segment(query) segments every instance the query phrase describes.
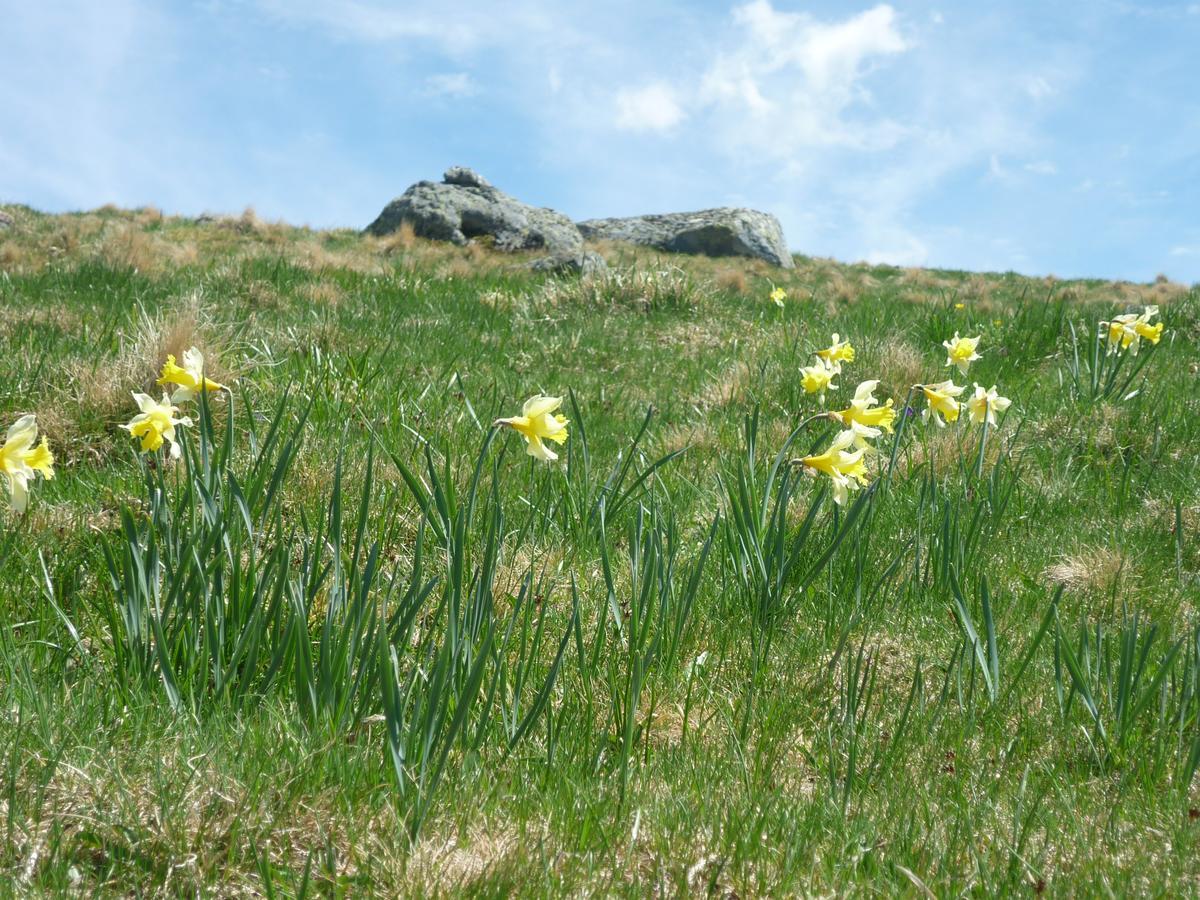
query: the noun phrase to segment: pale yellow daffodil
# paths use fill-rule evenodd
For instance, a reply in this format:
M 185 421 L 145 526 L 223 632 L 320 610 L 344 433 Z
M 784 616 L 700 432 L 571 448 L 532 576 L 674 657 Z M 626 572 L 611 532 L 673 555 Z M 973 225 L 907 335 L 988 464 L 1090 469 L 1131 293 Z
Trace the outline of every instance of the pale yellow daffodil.
M 183 366 L 177 365 L 174 355 L 168 355 L 156 384 L 163 386 L 169 384 L 177 386 L 170 397 L 172 404 L 194 399 L 202 389 L 211 392 L 223 389 L 223 385 L 204 376 L 204 356 L 195 346 L 183 352 Z
M 799 370 L 802 375 L 801 385 L 807 394 L 818 393 L 818 401 L 824 406 L 826 390 L 837 390 L 837 385 L 832 383 L 833 379 L 837 375 L 836 371 L 823 360 L 819 359 L 816 365 L 803 367 Z
M 142 452 L 155 451 L 162 447 L 164 440 L 170 444 L 170 457 L 178 458 L 181 451 L 176 439 L 176 428 L 180 426 L 192 426 L 192 420 L 187 417 L 177 417 L 178 408 L 171 403 L 165 392 L 161 403 L 146 394 L 133 392 L 133 396 L 141 411 L 128 424 L 121 426 L 136 438 L 140 438 Z
M 965 386 L 955 386 L 951 379 L 938 383 L 920 386 L 928 404 L 922 413 L 923 421 L 929 422 L 930 417 L 938 427 L 945 427 L 946 422 L 954 422 L 959 418 L 960 406 L 956 398 L 965 390 Z
M 981 358 L 977 350 L 981 335 L 974 338 L 966 337 L 960 337 L 956 331 L 954 337 L 943 342 L 943 346 L 947 351 L 946 366 L 956 366 L 963 375 L 967 374 L 970 363 Z
M 896 415 L 891 398 L 882 406 L 871 406 L 878 402 L 873 393 L 878 384 L 878 379 L 860 382 L 849 408 L 829 414 L 849 428 L 855 421 L 865 426 L 882 428 L 889 434 L 893 433 L 893 425 Z
M 562 398 L 538 395 L 527 400 L 523 406 L 522 415 L 514 417 L 496 419 L 494 426 L 509 426 L 522 435 L 527 443 L 526 449 L 528 454 L 544 461 L 552 461 L 558 458 L 557 454 L 543 442 L 552 441 L 561 445 L 568 439 L 567 426 L 569 420 L 560 414 L 556 414 L 562 403 Z
M 53 459 L 47 440 L 43 435 L 41 443 L 35 446 L 38 431 L 35 416 L 31 414 L 20 417 L 8 430 L 5 442 L 0 448 L 0 473 L 7 477 L 10 496 L 10 507 L 16 514 L 24 513 L 28 505 L 29 483 L 38 475 L 47 480 L 54 478 Z
M 864 449 L 869 454 L 876 452 L 876 448 L 869 442 L 880 437 L 882 433 L 881 429 L 865 425 L 858 421 L 852 421 L 847 430 L 852 436 L 852 443 L 855 449 Z
M 847 450 L 855 441 L 854 431 L 848 430 L 839 433 L 829 447 L 824 453 L 801 458 L 799 462 L 807 471 L 829 475 L 833 484 L 833 497 L 836 504 L 843 505 L 847 502 L 849 492 L 869 482 L 863 457 L 867 450 L 862 448 L 848 452 Z
M 1158 315 L 1159 308 L 1155 305 L 1147 305 L 1141 314 L 1129 313 L 1116 316 L 1111 322 L 1101 322 L 1101 328 L 1107 331 L 1107 353 L 1111 355 L 1121 350 L 1129 349 L 1132 354 L 1136 355 L 1140 348 L 1141 339 L 1146 339 L 1153 345 L 1157 345 L 1165 328 L 1162 322 L 1151 324 L 1149 320 Z
M 835 372 L 841 373 L 841 362 L 853 362 L 855 357 L 855 351 L 849 340 L 841 341 L 839 333 L 833 333 L 831 346 L 816 351 L 816 355 L 829 365 Z
M 1010 407 L 1011 401 L 1007 398 L 998 395 L 995 384 L 988 390 L 976 383 L 974 396 L 967 403 L 970 415 L 970 419 L 973 424 L 982 424 L 986 421 L 988 427 L 995 427 L 997 423 L 996 414 L 1004 412 Z
M 769 297 L 781 310 L 785 306 L 784 301 L 787 296 L 786 291 L 780 287 L 776 287 L 770 292 Z

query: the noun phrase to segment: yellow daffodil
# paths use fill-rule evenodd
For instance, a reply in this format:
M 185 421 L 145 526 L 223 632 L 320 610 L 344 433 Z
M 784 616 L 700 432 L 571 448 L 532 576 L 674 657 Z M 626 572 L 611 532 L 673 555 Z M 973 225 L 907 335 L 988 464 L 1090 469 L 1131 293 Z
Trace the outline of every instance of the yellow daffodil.
M 876 448 L 869 441 L 879 438 L 882 433 L 881 429 L 868 426 L 858 421 L 852 421 L 847 430 L 852 436 L 852 443 L 855 449 L 864 449 L 868 455 L 875 452 Z
M 985 390 L 982 386 L 976 383 L 974 396 L 967 403 L 969 409 L 971 422 L 975 424 L 982 424 L 985 420 L 989 427 L 995 427 L 997 423 L 996 413 L 1002 413 L 1010 407 L 1011 401 L 1007 398 L 999 396 L 995 386 Z
M 982 336 L 972 338 L 959 336 L 957 331 L 952 339 L 944 341 L 943 345 L 947 351 L 947 366 L 956 366 L 963 375 L 967 374 L 970 363 L 981 358 L 977 351 L 977 346 Z
M 562 398 L 538 395 L 527 400 L 523 406 L 522 415 L 514 417 L 497 419 L 494 426 L 508 426 L 519 432 L 527 442 L 527 454 L 546 461 L 552 461 L 558 458 L 557 454 L 545 445 L 544 441 L 549 440 L 561 445 L 568 439 L 567 426 L 568 420 L 560 414 L 556 414 L 562 403 Z
M 146 394 L 134 392 L 133 396 L 141 411 L 128 424 L 121 426 L 141 441 L 141 450 L 145 452 L 158 450 L 166 440 L 170 446 L 170 454 L 174 459 L 180 455 L 180 448 L 175 439 L 176 426 L 192 426 L 191 418 L 175 416 L 179 411 L 178 407 L 172 405 L 165 392 L 161 404 Z
M 833 333 L 831 346 L 816 351 L 816 355 L 829 365 L 837 373 L 841 373 L 841 362 L 853 362 L 855 355 L 855 351 L 849 340 L 841 341 L 838 333 Z
M 957 310 L 961 310 L 965 308 L 965 304 L 961 302 L 959 302 L 954 304 L 954 308 Z
M 1136 355 L 1140 348 L 1141 339 L 1146 339 L 1153 345 L 1158 343 L 1165 327 L 1161 322 L 1150 324 L 1150 319 L 1158 315 L 1158 305 L 1147 305 L 1141 314 L 1129 313 L 1116 316 L 1111 322 L 1102 322 L 1101 327 L 1107 330 L 1107 353 L 1111 355 L 1119 350 L 1129 349 L 1132 354 Z
M 769 297 L 780 309 L 785 307 L 784 301 L 787 295 L 785 290 L 779 287 L 776 287 L 770 292 Z
M 20 417 L 8 430 L 5 442 L 0 448 L 0 472 L 7 477 L 10 496 L 10 508 L 19 515 L 25 511 L 28 503 L 29 483 L 37 474 L 46 480 L 54 478 L 53 459 L 47 440 L 43 435 L 41 443 L 35 446 L 37 435 L 36 417 L 32 414 Z
M 825 453 L 802 458 L 799 462 L 808 472 L 828 474 L 833 483 L 833 496 L 836 504 L 843 505 L 847 502 L 849 492 L 868 482 L 864 460 L 865 448 L 847 452 L 847 448 L 855 442 L 855 435 L 853 431 L 847 430 L 839 433 Z
M 838 386 L 831 382 L 838 373 L 823 360 L 818 360 L 817 365 L 802 367 L 800 371 L 802 375 L 801 384 L 806 393 L 817 393 L 819 402 L 824 405 L 826 390 L 836 390 Z
M 177 365 L 174 355 L 168 355 L 156 384 L 161 385 L 171 384 L 177 386 L 170 398 L 173 404 L 194 399 L 201 390 L 214 391 L 221 390 L 224 386 L 204 376 L 204 356 L 195 346 L 183 352 L 183 367 Z
M 922 413 L 923 420 L 927 422 L 931 417 L 937 426 L 944 427 L 946 422 L 954 422 L 959 418 L 960 410 L 959 402 L 955 399 L 965 390 L 965 386 L 956 386 L 950 379 L 939 383 L 920 386 L 928 404 Z
M 830 414 L 847 427 L 851 427 L 853 423 L 857 422 L 865 426 L 882 428 L 889 434 L 893 433 L 893 425 L 896 415 L 891 398 L 882 406 L 871 406 L 878 402 L 873 393 L 878 384 L 878 380 L 869 380 L 859 384 L 849 408 Z

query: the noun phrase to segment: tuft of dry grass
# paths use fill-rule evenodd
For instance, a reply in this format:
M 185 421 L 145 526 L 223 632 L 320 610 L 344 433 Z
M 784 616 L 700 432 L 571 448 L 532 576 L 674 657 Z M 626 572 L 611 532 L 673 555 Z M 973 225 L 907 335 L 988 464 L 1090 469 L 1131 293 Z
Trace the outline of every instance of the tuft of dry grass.
M 727 367 L 704 385 L 698 398 L 698 405 L 707 408 L 728 406 L 743 399 L 751 382 L 751 368 L 746 362 L 738 361 Z
M 1071 553 L 1063 555 L 1043 572 L 1043 577 L 1052 584 L 1073 590 L 1095 593 L 1107 593 L 1115 590 L 1121 577 L 1128 571 L 1129 561 L 1123 551 L 1100 547 L 1081 547 Z
M 930 363 L 916 347 L 902 337 L 892 337 L 885 342 L 880 350 L 876 370 L 883 375 L 882 383 L 896 400 L 897 404 L 901 403 L 912 385 L 941 380 L 929 371 Z
M 744 269 L 730 266 L 718 271 L 714 280 L 716 287 L 725 292 L 744 296 L 748 291 L 748 281 Z

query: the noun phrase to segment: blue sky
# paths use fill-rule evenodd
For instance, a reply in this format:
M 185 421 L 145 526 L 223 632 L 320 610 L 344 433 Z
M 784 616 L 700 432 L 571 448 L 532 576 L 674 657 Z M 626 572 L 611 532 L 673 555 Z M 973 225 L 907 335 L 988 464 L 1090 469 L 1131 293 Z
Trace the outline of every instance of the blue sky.
M 212 0 L 194 3 L 133 0 L 0 0 L 0 31 L 6 74 L 0 86 L 0 199 L 52 211 L 152 204 L 168 212 L 238 211 L 251 204 L 263 217 L 316 226 L 364 226 L 411 182 L 466 163 L 518 198 L 581 218 L 737 204 L 778 214 L 793 250 L 845 260 L 1149 280 L 1159 273 L 1190 283 L 1200 275 L 1200 2 L 827 3 L 766 0 L 715 2 L 528 0 L 389 3 L 381 0 Z

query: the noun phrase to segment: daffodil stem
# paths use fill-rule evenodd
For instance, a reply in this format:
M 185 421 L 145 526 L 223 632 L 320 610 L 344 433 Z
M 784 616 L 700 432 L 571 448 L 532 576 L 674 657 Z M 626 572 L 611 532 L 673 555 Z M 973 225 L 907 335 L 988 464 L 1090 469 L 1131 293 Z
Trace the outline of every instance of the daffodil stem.
M 975 475 L 977 480 L 982 477 L 986 440 L 988 433 L 988 423 L 985 415 L 982 425 Z
M 906 396 L 903 409 L 900 414 L 900 424 L 896 431 L 885 477 L 886 482 L 890 485 L 891 478 L 898 452 L 899 445 L 908 422 L 912 398 L 919 385 L 912 385 Z

